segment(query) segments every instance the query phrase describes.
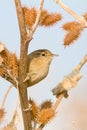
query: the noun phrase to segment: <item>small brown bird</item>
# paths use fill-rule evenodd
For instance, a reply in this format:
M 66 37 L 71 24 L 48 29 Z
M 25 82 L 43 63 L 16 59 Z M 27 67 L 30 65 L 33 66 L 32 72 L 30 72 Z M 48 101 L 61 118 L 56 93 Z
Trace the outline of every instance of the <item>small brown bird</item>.
M 54 56 L 59 56 L 55 54 L 54 54 L 50 51 L 46 49 L 39 49 L 41 50 L 37 50 L 33 52 L 28 55 L 28 64 L 29 68 L 28 69 L 29 71 L 27 72 L 29 72 L 27 77 L 26 77 L 25 81 L 28 80 L 29 82 L 29 87 L 30 87 L 35 84 L 39 82 L 44 79 L 47 75 L 48 74 L 51 62 Z

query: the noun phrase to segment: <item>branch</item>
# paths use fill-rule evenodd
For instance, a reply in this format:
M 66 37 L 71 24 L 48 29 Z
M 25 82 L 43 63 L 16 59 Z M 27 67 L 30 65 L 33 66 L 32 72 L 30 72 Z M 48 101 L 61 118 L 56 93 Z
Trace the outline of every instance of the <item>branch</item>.
M 77 84 L 77 83 L 82 77 L 82 73 L 81 75 L 80 71 L 83 66 L 87 61 L 87 55 L 85 56 L 84 57 L 81 62 L 77 65 L 69 75 L 64 77 L 63 81 L 58 84 L 52 91 L 54 95 L 56 95 L 57 98 L 61 96 L 61 94 L 63 94 L 65 98 L 66 97 L 68 96 L 67 92 L 72 88 L 74 88 Z
M 7 97 L 10 91 L 13 86 L 14 85 L 10 85 L 5 94 L 2 102 L 1 108 L 3 108 L 5 104 Z
M 54 0 L 57 4 L 61 6 L 64 10 L 72 16 L 81 24 L 83 28 L 87 28 L 87 24 L 86 20 L 82 17 L 81 17 L 75 13 L 75 12 L 70 9 L 64 4 L 59 0 Z
M 15 0 L 15 4 L 17 13 L 19 26 L 20 30 L 20 34 L 21 38 L 20 39 L 21 43 L 19 44 L 21 44 L 20 49 L 20 57 L 19 66 L 18 70 L 19 68 L 18 79 L 18 90 L 21 107 L 22 113 L 23 118 L 24 130 L 29 130 L 33 129 L 31 127 L 31 121 L 30 112 L 28 108 L 28 101 L 27 88 L 27 84 L 23 82 L 26 77 L 28 69 L 27 62 L 28 45 L 29 44 L 24 44 L 28 42 L 27 39 L 27 34 L 24 21 L 24 17 L 22 8 L 20 0 Z M 24 111 L 24 109 L 28 109 L 28 111 Z
M 63 97 L 64 97 L 64 94 L 61 94 L 59 97 L 59 99 L 58 97 L 53 107 L 53 108 L 55 112 L 61 102 Z
M 18 19 L 19 26 L 20 32 L 20 34 L 23 40 L 25 40 L 26 32 L 26 30 L 24 20 L 22 8 L 20 8 L 21 4 L 20 0 L 15 0 L 16 8 Z

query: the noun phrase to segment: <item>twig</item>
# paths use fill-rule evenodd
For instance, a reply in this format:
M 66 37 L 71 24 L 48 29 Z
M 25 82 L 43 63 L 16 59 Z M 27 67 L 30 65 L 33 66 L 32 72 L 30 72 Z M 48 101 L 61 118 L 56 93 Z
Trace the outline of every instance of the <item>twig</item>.
M 86 27 L 87 29 L 87 24 L 86 20 L 82 17 L 81 17 L 75 13 L 75 12 L 70 9 L 63 3 L 59 0 L 53 0 L 59 5 L 67 12 L 77 20 L 78 20 L 78 21 L 82 26 L 84 29 Z
M 53 107 L 54 111 L 56 111 L 56 110 L 61 102 L 61 101 L 64 96 L 64 94 L 61 94 L 57 99 Z
M 17 109 L 18 103 L 17 104 L 17 105 L 13 115 L 12 122 L 14 122 L 15 125 L 16 119 L 19 120 L 17 119 L 18 115 Z
M 34 25 L 33 26 L 33 27 L 30 32 L 28 37 L 30 38 L 28 39 L 32 39 L 32 37 L 39 23 L 40 18 L 43 6 L 44 2 L 44 0 L 40 0 L 40 2 L 37 14 L 36 20 Z
M 63 80 L 61 80 L 63 81 L 59 83 L 52 91 L 54 95 L 57 95 L 55 96 L 59 98 L 61 95 L 62 94 L 64 94 L 64 97 L 67 97 L 68 94 L 67 93 L 70 89 L 75 87 L 80 79 L 82 78 L 82 73 L 81 75 L 80 71 L 83 66 L 87 61 L 87 55 L 85 56 L 84 57 L 81 62 L 77 65 L 69 75 L 65 76 Z
M 81 62 L 73 69 L 76 70 L 80 71 L 83 66 L 87 61 L 87 55 L 85 55 Z
M 60 83 L 53 90 L 53 94 L 56 95 L 56 97 L 58 97 L 53 107 L 54 111 L 56 111 L 57 108 L 58 108 L 58 107 L 61 102 L 64 96 L 65 96 L 65 93 L 63 93 L 65 89 L 67 89 L 67 91 L 72 88 L 73 84 L 75 85 L 76 84 L 76 81 L 79 81 L 75 79 L 75 76 L 77 76 L 77 73 L 76 72 L 79 72 L 85 63 L 87 62 L 87 55 L 85 55 L 81 62 L 74 68 L 74 70 L 72 71 L 72 73 L 65 77 L 68 78 L 66 82 L 66 87 L 65 87 L 64 78 L 63 81 L 61 82 L 61 86 L 59 86 Z M 71 82 L 72 84 L 71 87 L 68 87 L 69 84 L 68 84 L 68 82 Z M 74 83 L 72 82 L 72 78 L 74 78 L 75 80 L 74 80 Z M 76 74 L 76 75 L 73 75 L 73 73 Z M 67 81 L 69 81 L 67 82 Z M 61 90 L 63 90 L 61 91 Z M 73 76 L 74 76 L 74 77 Z M 63 87 L 64 87 L 64 88 Z M 63 91 L 63 92 L 62 91 Z
M 3 108 L 5 104 L 7 97 L 10 91 L 13 86 L 14 85 L 10 85 L 5 94 L 2 102 L 1 108 Z

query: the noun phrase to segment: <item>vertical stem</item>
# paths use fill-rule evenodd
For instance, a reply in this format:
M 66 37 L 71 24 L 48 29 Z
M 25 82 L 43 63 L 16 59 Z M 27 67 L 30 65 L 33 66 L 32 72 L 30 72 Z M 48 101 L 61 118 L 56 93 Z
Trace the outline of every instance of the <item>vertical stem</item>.
M 15 0 L 16 9 L 17 13 L 19 26 L 20 32 L 21 43 L 19 44 L 21 45 L 20 48 L 20 57 L 19 68 L 18 83 L 18 88 L 20 101 L 22 113 L 24 126 L 24 130 L 31 130 L 31 124 L 30 111 L 28 110 L 29 111 L 25 111 L 23 110 L 28 108 L 28 101 L 27 88 L 27 84 L 22 82 L 24 81 L 24 80 L 27 74 L 27 56 L 28 48 L 28 44 L 29 43 L 25 44 L 27 38 L 27 34 L 25 26 L 23 13 L 21 4 L 20 0 Z

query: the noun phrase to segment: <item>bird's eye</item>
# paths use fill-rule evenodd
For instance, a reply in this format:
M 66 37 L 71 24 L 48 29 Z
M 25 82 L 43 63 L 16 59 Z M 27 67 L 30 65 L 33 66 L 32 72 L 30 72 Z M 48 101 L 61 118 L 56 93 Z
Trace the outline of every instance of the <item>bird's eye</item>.
M 42 56 L 45 56 L 45 53 L 42 53 Z

